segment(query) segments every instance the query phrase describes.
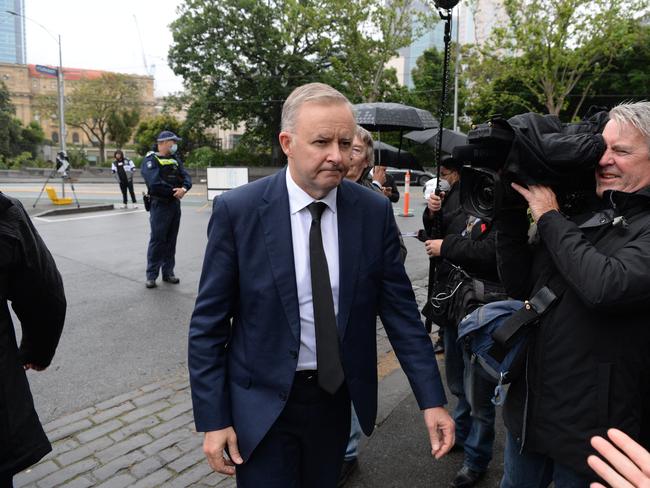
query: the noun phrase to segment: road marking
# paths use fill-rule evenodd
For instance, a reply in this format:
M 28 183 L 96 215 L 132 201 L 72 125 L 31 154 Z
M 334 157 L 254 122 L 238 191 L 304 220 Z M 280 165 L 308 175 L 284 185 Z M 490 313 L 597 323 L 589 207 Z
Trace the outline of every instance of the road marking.
M 146 210 L 135 210 L 133 211 L 122 212 L 118 211 L 108 211 L 112 213 L 107 213 L 95 215 L 82 216 L 78 217 L 60 218 L 50 218 L 35 216 L 34 218 L 38 219 L 38 220 L 50 223 L 63 222 L 81 220 L 101 218 L 133 214 L 136 213 L 142 213 Z

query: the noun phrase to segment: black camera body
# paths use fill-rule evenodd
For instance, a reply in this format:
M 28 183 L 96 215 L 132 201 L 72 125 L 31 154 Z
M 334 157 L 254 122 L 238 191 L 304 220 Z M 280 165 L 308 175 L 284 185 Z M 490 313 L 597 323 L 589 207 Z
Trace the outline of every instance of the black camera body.
M 509 185 L 513 182 L 523 185 L 538 184 L 550 186 L 556 194 L 562 211 L 568 214 L 574 214 L 583 210 L 595 197 L 595 179 L 594 170 L 606 148 L 601 133 L 607 120 L 607 112 L 600 112 L 584 121 L 572 124 L 563 124 L 557 116 L 531 113 L 521 114 L 506 120 L 499 117 L 492 118 L 488 123 L 475 126 L 468 134 L 468 144 L 454 148 L 453 157 L 462 161 L 464 165 L 461 171 L 460 194 L 461 204 L 466 212 L 489 222 L 494 220 L 502 210 L 527 207 L 527 202 Z

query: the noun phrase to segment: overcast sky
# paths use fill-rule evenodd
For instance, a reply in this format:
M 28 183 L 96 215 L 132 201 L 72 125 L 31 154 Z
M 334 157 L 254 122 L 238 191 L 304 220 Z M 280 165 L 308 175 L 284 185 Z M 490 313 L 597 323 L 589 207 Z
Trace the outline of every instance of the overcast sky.
M 156 96 L 182 90 L 182 80 L 174 75 L 167 65 L 166 58 L 172 39 L 168 26 L 176 17 L 176 8 L 183 0 L 25 0 L 25 16 L 41 24 L 56 37 L 61 34 L 63 67 L 95 69 L 137 74 L 147 74 L 143 59 L 143 50 L 150 72 L 154 75 Z M 55 40 L 31 20 L 25 20 L 27 43 L 27 63 L 32 64 L 58 65 L 58 46 Z M 134 14 L 137 19 L 142 41 L 138 35 Z

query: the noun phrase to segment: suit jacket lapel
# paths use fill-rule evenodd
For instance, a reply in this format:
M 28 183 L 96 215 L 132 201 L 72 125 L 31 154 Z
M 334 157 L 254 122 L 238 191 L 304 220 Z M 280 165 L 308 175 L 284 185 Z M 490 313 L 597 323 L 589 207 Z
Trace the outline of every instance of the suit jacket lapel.
M 300 323 L 293 252 L 293 245 L 291 235 L 291 226 L 288 195 L 286 187 L 285 174 L 286 168 L 273 177 L 262 197 L 263 203 L 259 208 L 264 237 L 272 271 L 281 302 L 292 333 L 298 342 L 300 338 Z
M 339 252 L 339 292 L 338 329 L 340 338 L 344 337 L 353 301 L 357 283 L 359 263 L 362 247 L 362 218 L 361 209 L 356 205 L 357 197 L 350 186 L 355 184 L 344 181 L 339 187 L 337 197 L 337 209 Z

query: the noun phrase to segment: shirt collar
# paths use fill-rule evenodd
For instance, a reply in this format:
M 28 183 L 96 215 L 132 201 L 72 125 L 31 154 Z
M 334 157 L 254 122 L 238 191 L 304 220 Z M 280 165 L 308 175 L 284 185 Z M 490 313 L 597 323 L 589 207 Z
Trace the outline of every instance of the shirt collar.
M 320 200 L 316 200 L 308 194 L 296 184 L 291 175 L 288 166 L 286 172 L 286 183 L 288 192 L 290 209 L 290 214 L 294 214 L 302 210 L 315 201 L 320 201 L 326 204 L 333 213 L 336 213 L 336 203 L 338 186 L 336 187 Z

